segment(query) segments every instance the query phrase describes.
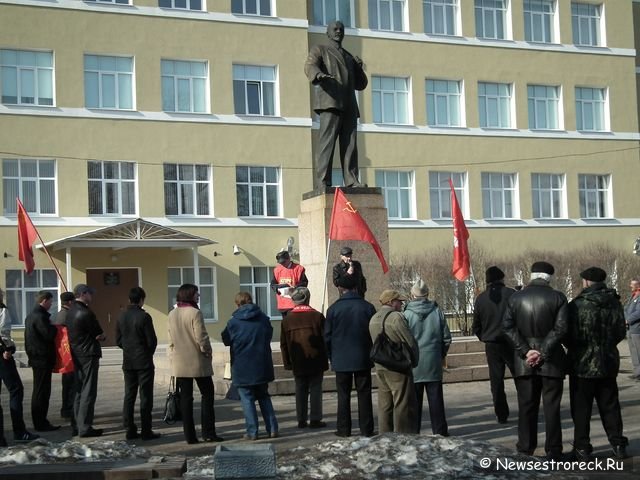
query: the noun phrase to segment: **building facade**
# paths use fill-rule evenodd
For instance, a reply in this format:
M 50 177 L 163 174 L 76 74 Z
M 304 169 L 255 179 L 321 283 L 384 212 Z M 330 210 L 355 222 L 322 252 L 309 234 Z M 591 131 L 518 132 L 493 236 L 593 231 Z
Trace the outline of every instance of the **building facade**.
M 141 284 L 147 292 L 147 308 L 157 322 L 158 337 L 166 340 L 166 316 L 179 284 L 189 281 L 201 285 L 203 311 L 215 340 L 234 308 L 233 297 L 238 290 L 249 289 L 274 321 L 279 316 L 268 285 L 277 252 L 286 247 L 296 253 L 297 220 L 302 194 L 312 190 L 312 160 L 318 123 L 311 111 L 311 87 L 302 70 L 309 46 L 325 41 L 326 24 L 337 17 L 346 25 L 345 48 L 363 59 L 370 85 L 360 94 L 359 159 L 361 182 L 381 188 L 389 214 L 390 257 L 452 242 L 448 179 L 452 179 L 474 243 L 508 253 L 529 247 L 560 250 L 588 242 L 604 241 L 629 250 L 640 224 L 634 199 L 639 155 L 634 18 L 638 17 L 638 3 L 624 0 L 237 0 L 0 0 L 0 151 L 3 199 L 0 232 L 4 252 L 0 278 L 18 333 L 38 289 L 64 289 L 42 249 L 36 251 L 36 272 L 26 276 L 17 254 L 15 197 L 20 197 L 69 286 L 85 281 L 98 289 L 95 307 L 106 330 L 110 329 L 132 285 Z

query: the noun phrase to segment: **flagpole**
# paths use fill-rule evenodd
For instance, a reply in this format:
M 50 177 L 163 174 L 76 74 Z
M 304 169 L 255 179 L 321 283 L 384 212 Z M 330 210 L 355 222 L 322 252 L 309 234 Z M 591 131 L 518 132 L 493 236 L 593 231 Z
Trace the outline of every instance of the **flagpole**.
M 46 247 L 45 243 L 40 235 L 38 231 L 34 225 L 34 228 L 39 239 L 42 245 L 44 251 L 47 255 L 56 272 L 61 283 L 64 288 L 64 291 L 68 291 L 68 289 L 64 280 L 58 268 L 48 250 Z
M 327 295 L 328 275 L 328 267 L 331 241 L 330 237 L 328 240 L 326 254 L 325 265 L 324 269 L 325 273 L 324 278 L 324 285 L 323 287 L 321 313 L 323 314 L 325 313 L 324 309 L 325 305 L 325 299 Z

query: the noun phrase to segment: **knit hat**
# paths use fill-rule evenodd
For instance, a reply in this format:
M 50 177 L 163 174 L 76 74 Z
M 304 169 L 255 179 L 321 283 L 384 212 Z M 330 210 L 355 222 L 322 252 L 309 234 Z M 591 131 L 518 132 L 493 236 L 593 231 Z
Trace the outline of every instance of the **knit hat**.
M 411 294 L 415 297 L 425 297 L 427 296 L 429 292 L 429 288 L 428 287 L 422 279 L 418 279 L 414 284 L 411 289 Z
M 487 284 L 496 282 L 501 280 L 505 277 L 504 273 L 501 269 L 496 266 L 490 266 L 485 273 L 485 279 Z
M 407 298 L 395 290 L 384 290 L 380 296 L 379 300 L 382 305 L 387 304 L 394 300 L 406 301 Z
M 539 261 L 532 264 L 531 271 L 533 273 L 544 273 L 549 275 L 553 275 L 555 271 L 554 267 L 550 263 L 543 261 Z
M 588 268 L 580 273 L 580 275 L 583 279 L 594 282 L 604 282 L 607 276 L 606 272 L 602 269 L 598 267 L 593 266 Z
M 356 280 L 354 276 L 352 275 L 344 274 L 339 277 L 336 281 L 336 286 L 351 290 L 355 288 L 356 286 Z
M 308 288 L 304 287 L 296 287 L 291 294 L 291 299 L 296 305 L 303 304 L 307 304 L 310 297 L 310 292 Z

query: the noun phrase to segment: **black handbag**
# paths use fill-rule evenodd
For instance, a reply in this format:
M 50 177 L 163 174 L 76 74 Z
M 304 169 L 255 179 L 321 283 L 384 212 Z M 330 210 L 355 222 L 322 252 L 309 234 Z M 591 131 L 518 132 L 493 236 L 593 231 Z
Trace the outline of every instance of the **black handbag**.
M 164 422 L 170 425 L 182 420 L 180 398 L 180 393 L 175 384 L 175 377 L 172 376 L 170 380 L 169 390 L 167 394 L 163 417 Z
M 381 365 L 389 370 L 399 373 L 407 374 L 412 369 L 411 353 L 407 345 L 403 342 L 393 342 L 385 332 L 385 323 L 387 316 L 392 312 L 387 312 L 382 322 L 382 330 L 374 342 L 370 354 L 370 358 L 373 362 Z

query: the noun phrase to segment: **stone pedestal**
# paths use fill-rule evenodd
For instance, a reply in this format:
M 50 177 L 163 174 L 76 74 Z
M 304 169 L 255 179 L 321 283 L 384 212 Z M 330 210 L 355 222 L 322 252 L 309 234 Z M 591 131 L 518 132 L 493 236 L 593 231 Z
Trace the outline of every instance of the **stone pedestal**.
M 333 285 L 332 276 L 333 266 L 340 261 L 340 249 L 346 245 L 353 249 L 353 259 L 361 263 L 367 282 L 366 299 L 378 307 L 378 299 L 381 292 L 389 287 L 388 274 L 383 274 L 381 265 L 370 243 L 361 241 L 342 241 L 332 240 L 329 247 L 328 266 L 326 262 L 327 257 L 328 235 L 334 198 L 334 188 L 329 188 L 325 190 L 317 190 L 304 194 L 298 219 L 299 229 L 300 263 L 305 267 L 311 293 L 311 306 L 320 311 L 324 303 L 324 312 L 338 297 L 338 289 Z M 343 193 L 366 222 L 379 244 L 388 264 L 389 261 L 389 244 L 387 212 L 380 188 L 342 188 Z M 323 295 L 326 280 L 326 290 Z

